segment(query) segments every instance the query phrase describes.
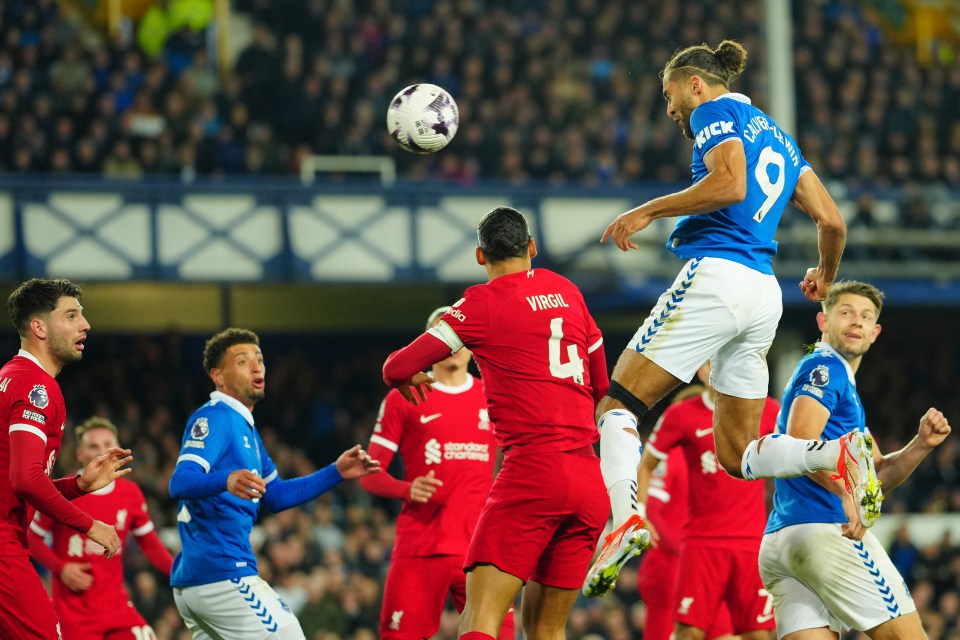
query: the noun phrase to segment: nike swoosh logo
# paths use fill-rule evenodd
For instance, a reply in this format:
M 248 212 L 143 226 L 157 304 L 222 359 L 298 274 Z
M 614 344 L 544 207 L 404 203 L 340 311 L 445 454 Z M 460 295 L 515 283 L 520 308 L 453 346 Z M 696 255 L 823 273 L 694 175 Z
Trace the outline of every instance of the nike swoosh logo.
M 713 433 L 714 429 L 713 427 L 703 429 L 697 429 L 695 432 L 696 437 L 702 437 Z
M 437 418 L 441 417 L 442 413 L 437 413 L 427 416 L 420 416 L 420 423 L 425 424 Z

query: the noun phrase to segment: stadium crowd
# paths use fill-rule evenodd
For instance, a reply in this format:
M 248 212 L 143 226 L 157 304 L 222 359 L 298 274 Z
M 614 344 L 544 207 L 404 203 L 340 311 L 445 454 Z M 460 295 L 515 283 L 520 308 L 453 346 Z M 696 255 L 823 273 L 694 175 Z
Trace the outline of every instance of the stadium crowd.
M 79 20 L 62 15 L 55 0 L 3 0 L 0 9 L 0 170 L 11 172 L 81 173 L 130 178 L 154 174 L 178 175 L 293 174 L 306 154 L 392 154 L 407 179 L 468 183 L 494 177 L 520 185 L 541 179 L 556 185 L 618 185 L 640 180 L 683 181 L 690 149 L 664 116 L 658 73 L 677 43 L 737 37 L 749 47 L 751 71 L 734 86 L 764 107 L 766 86 L 761 3 L 720 0 L 696 3 L 570 1 L 458 3 L 452 1 L 393 3 L 386 0 L 347 3 L 316 0 L 286 6 L 264 0 L 239 0 L 234 7 L 252 17 L 251 40 L 222 76 L 215 72 L 201 25 L 185 24 L 162 34 L 162 45 L 132 36 L 107 40 Z M 794 3 L 798 141 L 810 161 L 827 177 L 856 186 L 960 186 L 960 127 L 955 116 L 960 90 L 960 71 L 945 54 L 923 68 L 908 47 L 898 44 L 852 1 L 835 0 L 819 3 Z M 449 151 L 425 159 L 400 152 L 384 128 L 387 103 L 399 89 L 418 80 L 439 84 L 454 93 L 461 109 L 461 129 Z M 904 225 L 915 227 L 940 223 L 905 206 Z
M 296 610 L 308 638 L 374 638 L 398 504 L 373 497 L 353 481 L 305 507 L 262 518 L 255 546 L 260 559 L 260 572 Z M 167 491 L 187 417 L 212 389 L 200 365 L 203 338 L 170 333 L 163 336 L 92 336 L 83 364 L 64 370 L 61 380 L 71 420 L 80 421 L 93 413 L 109 417 L 120 427 L 120 442 L 136 452 L 134 479 L 142 486 L 158 529 L 171 528 L 168 543 L 175 543 L 176 508 Z M 292 336 L 263 336 L 268 356 L 268 391 L 255 412 L 261 433 L 283 477 L 294 477 L 325 465 L 349 444 L 368 442 L 385 389 L 380 378 L 380 364 L 398 340 L 389 337 L 343 336 L 308 339 Z M 891 314 L 884 339 L 875 345 L 858 384 L 875 434 L 885 450 L 895 450 L 914 429 L 923 409 L 932 404 L 955 416 L 960 410 L 946 383 L 957 379 L 960 345 L 955 339 L 919 346 L 905 319 Z M 960 581 L 960 543 L 947 539 L 929 548 L 917 549 L 905 532 L 899 535 L 891 553 L 912 588 L 932 639 L 956 639 L 960 633 L 956 584 Z M 960 513 L 960 448 L 952 438 L 906 484 L 887 496 L 884 512 Z M 593 601 L 581 600 L 570 619 L 569 638 L 639 639 L 645 608 L 637 596 L 635 567 L 626 569 L 614 597 Z M 167 584 L 140 554 L 130 549 L 127 576 L 136 604 L 162 639 L 186 639 Z M 59 464 L 63 473 L 73 472 L 72 443 L 66 439 Z M 456 614 L 447 612 L 439 636 L 456 638 Z M 931 363 L 903 356 L 908 342 L 911 350 L 941 355 Z M 949 319 L 932 317 L 928 336 L 946 334 L 938 329 Z

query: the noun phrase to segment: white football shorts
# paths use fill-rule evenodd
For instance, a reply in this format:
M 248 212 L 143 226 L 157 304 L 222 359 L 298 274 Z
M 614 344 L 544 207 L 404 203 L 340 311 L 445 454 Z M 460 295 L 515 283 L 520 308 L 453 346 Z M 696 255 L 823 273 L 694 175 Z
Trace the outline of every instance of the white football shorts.
M 896 617 L 915 611 L 915 605 L 904 581 L 875 535 L 869 531 L 861 542 L 842 537 L 840 524 L 832 523 L 797 524 L 763 536 L 759 554 L 759 569 L 765 587 L 774 599 L 776 627 L 779 638 L 796 631 L 825 627 L 837 632 L 842 628 L 865 631 Z
M 765 274 L 730 260 L 705 257 L 689 260 L 668 290 L 661 296 L 649 316 L 628 345 L 680 380 L 689 382 L 705 362 L 712 361 L 711 385 L 718 391 L 727 395 L 747 399 L 765 398 L 768 394 L 769 376 L 766 357 L 772 344 L 783 309 L 781 289 L 775 276 Z
M 271 587 L 257 575 L 201 585 L 174 589 L 174 598 L 178 610 L 194 640 L 305 640 L 304 634 L 296 618 L 287 605 Z

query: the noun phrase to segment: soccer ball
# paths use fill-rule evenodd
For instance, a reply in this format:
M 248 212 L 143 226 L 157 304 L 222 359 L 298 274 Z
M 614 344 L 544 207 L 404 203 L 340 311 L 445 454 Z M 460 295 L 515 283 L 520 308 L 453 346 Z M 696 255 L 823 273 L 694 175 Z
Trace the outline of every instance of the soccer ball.
M 387 115 L 387 128 L 392 136 L 404 150 L 419 154 L 433 153 L 445 147 L 455 137 L 459 124 L 459 113 L 456 103 L 449 93 L 437 85 L 429 84 L 414 84 L 400 91 L 391 102 Z

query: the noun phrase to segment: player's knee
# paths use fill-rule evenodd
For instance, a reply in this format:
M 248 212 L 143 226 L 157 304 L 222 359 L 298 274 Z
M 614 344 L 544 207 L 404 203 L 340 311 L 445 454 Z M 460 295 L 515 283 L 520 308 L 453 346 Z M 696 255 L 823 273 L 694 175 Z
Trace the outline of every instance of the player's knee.
M 606 395 L 598 404 L 595 419 L 598 421 L 603 414 L 610 410 L 621 407 L 633 413 L 639 424 L 643 420 L 649 409 L 647 405 L 629 390 L 615 380 L 611 380 L 609 389 Z

